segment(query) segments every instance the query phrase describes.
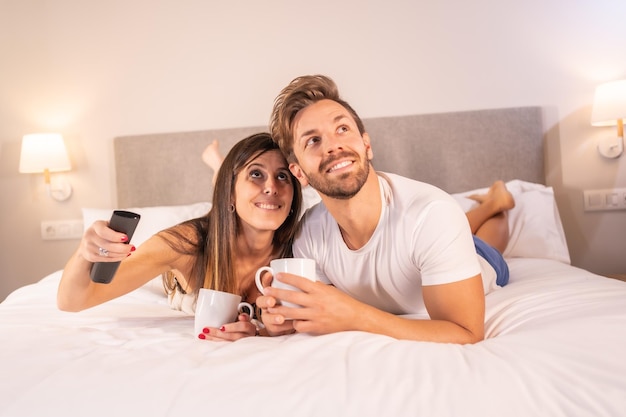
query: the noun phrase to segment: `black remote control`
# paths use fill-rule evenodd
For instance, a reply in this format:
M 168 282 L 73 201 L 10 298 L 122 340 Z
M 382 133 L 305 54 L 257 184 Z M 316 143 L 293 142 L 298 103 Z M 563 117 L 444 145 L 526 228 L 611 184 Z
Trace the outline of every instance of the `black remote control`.
M 130 241 L 140 219 L 140 215 L 129 211 L 115 210 L 109 222 L 109 227 L 113 230 L 124 233 L 128 236 L 127 245 Z M 96 262 L 91 269 L 90 277 L 93 282 L 107 284 L 111 282 L 119 266 L 120 261 L 116 262 Z

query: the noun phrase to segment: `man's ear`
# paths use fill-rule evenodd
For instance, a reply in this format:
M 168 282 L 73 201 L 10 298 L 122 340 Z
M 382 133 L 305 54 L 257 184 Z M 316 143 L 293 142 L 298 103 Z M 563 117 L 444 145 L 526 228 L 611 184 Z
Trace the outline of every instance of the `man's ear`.
M 297 163 L 289 163 L 289 168 L 291 172 L 301 184 L 302 188 L 306 187 L 308 184 L 308 180 L 300 167 Z
M 371 146 L 370 138 L 368 134 L 364 133 L 362 136 L 366 150 L 366 154 L 368 158 L 368 160 L 372 160 L 374 156 L 373 153 Z

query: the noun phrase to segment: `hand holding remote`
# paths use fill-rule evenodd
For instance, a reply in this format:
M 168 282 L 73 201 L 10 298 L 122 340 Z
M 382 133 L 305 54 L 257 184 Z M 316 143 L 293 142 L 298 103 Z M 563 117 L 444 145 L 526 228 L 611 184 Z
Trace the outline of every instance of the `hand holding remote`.
M 114 211 L 109 223 L 109 227 L 114 230 L 125 234 L 129 237 L 125 244 L 129 243 L 140 219 L 140 215 L 127 211 L 118 210 Z M 92 267 L 90 275 L 93 282 L 107 284 L 111 282 L 119 266 L 120 261 L 116 262 L 96 262 Z

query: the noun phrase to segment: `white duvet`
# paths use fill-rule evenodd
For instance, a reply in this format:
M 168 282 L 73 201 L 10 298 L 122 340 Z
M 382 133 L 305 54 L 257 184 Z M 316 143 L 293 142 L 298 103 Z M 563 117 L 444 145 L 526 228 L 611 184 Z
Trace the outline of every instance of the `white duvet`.
M 626 416 L 626 283 L 601 277 L 556 261 L 535 259 L 510 259 L 511 279 L 509 285 L 487 296 L 486 341 L 470 346 L 400 341 L 387 337 L 356 332 L 317 336 L 302 334 L 272 338 L 247 338 L 234 343 L 201 341 L 193 336 L 193 317 L 169 309 L 164 295 L 149 285 L 117 300 L 80 313 L 66 313 L 56 310 L 55 299 L 60 270 L 37 283 L 17 290 L 0 305 L 0 416 L 81 416 L 361 416 Z

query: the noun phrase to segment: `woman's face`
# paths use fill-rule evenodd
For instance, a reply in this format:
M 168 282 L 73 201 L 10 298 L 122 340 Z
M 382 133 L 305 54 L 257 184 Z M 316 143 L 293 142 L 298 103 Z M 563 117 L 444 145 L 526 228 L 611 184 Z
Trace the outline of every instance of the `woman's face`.
M 242 222 L 244 229 L 248 227 L 260 231 L 275 231 L 283 224 L 290 212 L 294 190 L 288 166 L 286 161 L 279 150 L 272 150 L 264 153 L 247 163 L 237 176 L 235 183 L 235 205 L 236 211 Z

